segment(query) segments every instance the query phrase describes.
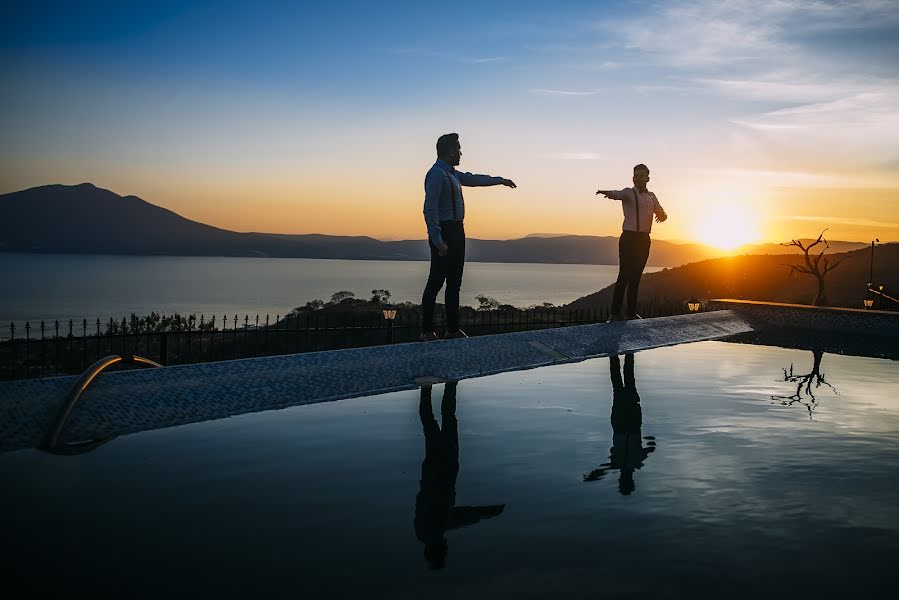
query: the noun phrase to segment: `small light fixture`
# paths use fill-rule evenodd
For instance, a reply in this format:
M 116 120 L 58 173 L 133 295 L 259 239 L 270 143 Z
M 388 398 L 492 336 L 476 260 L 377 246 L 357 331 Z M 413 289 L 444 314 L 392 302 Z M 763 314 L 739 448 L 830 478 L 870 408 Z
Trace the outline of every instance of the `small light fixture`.
M 688 308 L 691 313 L 695 313 L 699 311 L 701 307 L 700 301 L 694 298 L 690 300 L 687 304 Z
M 863 301 L 865 308 L 870 308 L 873 306 L 874 302 L 873 298 L 865 298 Z

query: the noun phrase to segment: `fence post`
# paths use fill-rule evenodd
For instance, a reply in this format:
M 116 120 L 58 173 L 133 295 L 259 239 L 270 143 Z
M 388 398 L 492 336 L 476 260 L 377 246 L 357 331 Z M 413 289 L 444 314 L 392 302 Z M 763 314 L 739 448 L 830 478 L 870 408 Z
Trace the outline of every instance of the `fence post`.
M 314 332 L 311 347 L 311 351 L 315 351 L 319 348 L 321 339 L 320 332 L 321 314 L 319 310 L 314 313 L 314 318 L 312 327 L 311 331 Z
M 15 347 L 15 325 L 12 321 L 10 324 L 10 349 L 11 347 L 10 356 L 10 380 L 15 379 L 15 360 L 16 356 Z
M 69 320 L 68 344 L 68 348 L 66 364 L 66 372 L 70 373 L 72 369 L 71 358 L 72 353 L 73 333 L 73 320 Z
M 114 329 L 115 325 L 112 317 L 109 318 L 109 324 L 106 337 L 109 339 L 109 353 L 112 354 L 115 341 L 115 334 Z
M 127 349 L 127 341 L 126 334 L 127 322 L 125 317 L 123 317 L 122 322 L 122 350 L 121 355 L 124 356 L 128 354 Z M 87 367 L 86 366 L 81 368 Z
M 264 344 L 264 351 L 267 355 L 269 352 L 268 338 L 269 334 L 269 316 L 270 315 L 266 314 L 265 321 Z M 259 318 L 257 314 L 257 324 Z
M 164 366 L 168 366 L 168 333 L 165 324 L 164 316 L 163 314 L 160 324 L 160 363 Z
M 41 334 L 41 377 L 45 377 L 45 323 L 42 319 L 40 326 Z
M 238 316 L 236 312 L 233 318 L 232 341 L 232 359 L 237 358 L 237 354 L 238 332 L 237 328 L 238 324 Z
M 26 320 L 25 327 L 25 378 L 27 379 L 30 375 L 30 322 Z
M 245 312 L 244 336 L 243 353 L 243 357 L 247 357 L 248 336 L 249 328 L 248 330 L 249 322 L 249 316 Z
M 257 343 L 258 343 L 259 321 L 259 315 L 257 314 L 255 318 L 255 320 L 254 337 L 257 338 Z M 266 354 L 267 348 L 263 347 L 262 351 L 263 355 L 265 352 Z
M 101 323 L 99 317 L 98 317 L 95 324 L 96 330 L 96 353 L 98 357 L 102 353 L 100 346 L 101 342 L 100 338 L 101 334 L 100 329 Z M 147 355 L 149 357 L 149 351 Z
M 275 325 L 275 338 L 276 353 L 280 353 L 281 341 L 280 329 L 279 325 L 280 321 L 280 314 L 276 314 Z
M 185 363 L 190 365 L 191 361 L 191 356 L 192 334 L 194 328 L 195 316 L 192 314 L 187 317 L 186 322 L 186 335 L 187 339 L 185 355 Z
M 59 321 L 55 319 L 55 343 L 54 341 L 55 359 L 54 361 L 55 365 L 55 374 L 58 375 L 59 373 L 60 362 L 59 359 Z
M 197 351 L 201 361 L 205 361 L 204 341 L 205 339 L 205 316 L 202 312 L 201 315 L 200 322 L 198 326 L 198 342 L 199 342 Z
M 86 318 L 83 318 L 82 323 L 82 337 L 81 341 L 82 345 L 82 365 L 81 370 L 84 370 L 87 366 L 87 336 L 86 331 L 87 325 Z

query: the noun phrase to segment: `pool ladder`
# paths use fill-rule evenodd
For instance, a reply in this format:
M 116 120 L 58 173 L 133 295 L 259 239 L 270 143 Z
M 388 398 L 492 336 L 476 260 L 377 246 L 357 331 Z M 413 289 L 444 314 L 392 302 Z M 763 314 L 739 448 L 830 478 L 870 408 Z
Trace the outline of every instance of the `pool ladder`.
M 99 375 L 109 368 L 117 364 L 131 364 L 150 367 L 163 367 L 159 363 L 143 357 L 125 354 L 127 355 L 110 355 L 99 360 L 89 367 L 80 377 L 70 391 L 58 411 L 52 428 L 47 432 L 38 448 L 49 453 L 63 455 L 81 454 L 92 450 L 116 438 L 116 436 L 111 436 L 84 441 L 60 444 L 59 439 L 75 407 L 88 387 L 96 380 Z

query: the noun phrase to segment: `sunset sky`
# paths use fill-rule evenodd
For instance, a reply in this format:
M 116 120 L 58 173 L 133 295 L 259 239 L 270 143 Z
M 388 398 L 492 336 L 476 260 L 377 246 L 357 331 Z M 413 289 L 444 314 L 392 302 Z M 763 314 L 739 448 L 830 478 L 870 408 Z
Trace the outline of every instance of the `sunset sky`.
M 471 237 L 506 239 L 537 233 L 618 235 L 621 207 L 594 195 L 595 190 L 630 186 L 631 166 L 642 161 L 652 169 L 650 184 L 671 218 L 654 230 L 656 238 L 722 245 L 815 236 L 826 226 L 831 239 L 898 241 L 899 235 L 899 11 L 895 0 L 848 2 L 751 1 L 637 2 L 516 2 L 330 2 L 326 3 L 106 2 L 14 3 L 5 7 L 0 38 L 3 90 L 0 103 L 0 194 L 49 183 L 92 183 L 124 195 L 132 194 L 196 220 L 237 231 L 366 235 L 383 239 L 424 238 L 422 177 L 434 160 L 434 142 L 442 132 L 459 132 L 464 150 L 461 169 L 513 178 L 519 187 L 468 190 L 466 228 Z

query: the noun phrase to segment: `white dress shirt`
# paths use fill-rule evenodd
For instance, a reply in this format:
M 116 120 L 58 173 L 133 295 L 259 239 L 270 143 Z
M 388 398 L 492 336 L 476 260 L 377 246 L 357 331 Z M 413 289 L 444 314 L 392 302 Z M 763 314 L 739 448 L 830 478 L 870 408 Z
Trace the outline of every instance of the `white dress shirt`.
M 624 220 L 622 226 L 622 231 L 631 231 L 651 233 L 654 214 L 660 216 L 666 214 L 653 192 L 647 190 L 642 192 L 633 187 L 607 193 L 607 197 L 611 199 L 621 201 L 624 215 Z M 637 220 L 637 208 L 639 204 L 639 224 Z

